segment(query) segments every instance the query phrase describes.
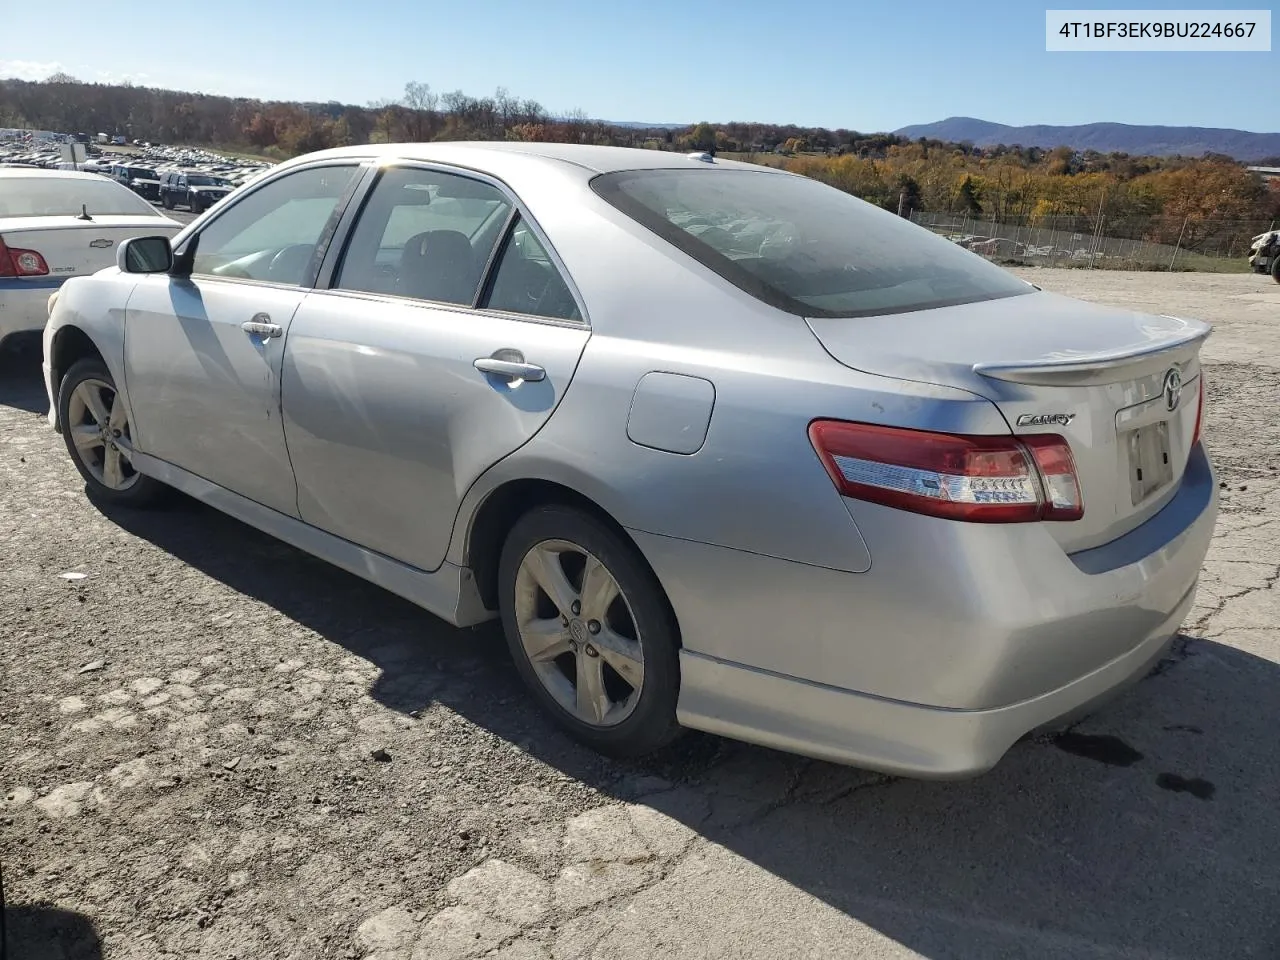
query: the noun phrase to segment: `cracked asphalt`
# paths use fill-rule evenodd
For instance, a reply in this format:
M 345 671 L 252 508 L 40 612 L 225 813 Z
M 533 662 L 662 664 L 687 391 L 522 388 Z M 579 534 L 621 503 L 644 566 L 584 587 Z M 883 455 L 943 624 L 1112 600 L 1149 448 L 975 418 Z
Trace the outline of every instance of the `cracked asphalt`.
M 47 429 L 35 355 L 0 358 L 0 858 L 13 960 L 344 958 L 367 960 L 717 958 L 1280 958 L 1280 288 L 1264 277 L 1025 270 L 1048 290 L 1208 319 L 1206 438 L 1224 485 L 1221 517 L 1194 609 L 1170 657 L 1126 695 L 1067 731 L 1021 742 L 988 776 L 953 784 L 898 780 L 693 734 L 644 763 L 607 762 L 564 739 L 526 698 L 494 626 L 459 632 L 394 597 L 186 499 L 157 513 L 104 512 L 89 502 L 57 436 Z

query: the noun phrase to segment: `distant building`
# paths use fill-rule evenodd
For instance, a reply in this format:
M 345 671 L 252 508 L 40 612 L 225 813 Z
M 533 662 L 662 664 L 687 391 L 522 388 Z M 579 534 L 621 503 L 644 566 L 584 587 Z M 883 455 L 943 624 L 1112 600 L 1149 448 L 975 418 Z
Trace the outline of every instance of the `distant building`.
M 1248 166 L 1247 170 L 1260 175 L 1264 181 L 1270 181 L 1276 179 L 1280 179 L 1280 167 Z

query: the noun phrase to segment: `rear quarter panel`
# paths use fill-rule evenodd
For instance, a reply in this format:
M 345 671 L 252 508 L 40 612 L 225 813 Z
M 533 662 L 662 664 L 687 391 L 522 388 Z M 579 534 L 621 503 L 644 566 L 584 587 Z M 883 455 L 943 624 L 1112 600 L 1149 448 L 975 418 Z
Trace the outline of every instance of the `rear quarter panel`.
M 622 216 L 586 190 L 583 203 L 543 203 L 537 190 L 522 194 L 550 237 L 583 297 L 594 330 L 566 396 L 544 429 L 522 448 L 489 470 L 469 491 L 456 524 L 450 560 L 465 564 L 470 521 L 488 494 L 511 479 L 536 478 L 564 484 L 591 498 L 625 527 L 853 572 L 868 570 L 873 556 L 807 439 L 807 426 L 814 418 L 827 417 L 976 433 L 1008 431 L 997 409 L 986 400 L 960 389 L 905 382 L 848 369 L 832 359 L 798 319 L 758 302 Z M 637 385 L 650 372 L 685 374 L 714 384 L 714 404 L 704 444 L 693 454 L 672 453 L 633 443 L 626 430 Z

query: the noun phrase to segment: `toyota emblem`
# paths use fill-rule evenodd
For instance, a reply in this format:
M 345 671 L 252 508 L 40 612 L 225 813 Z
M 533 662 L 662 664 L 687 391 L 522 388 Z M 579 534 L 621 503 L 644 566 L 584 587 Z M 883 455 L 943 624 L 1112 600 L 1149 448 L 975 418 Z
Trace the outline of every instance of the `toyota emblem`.
M 1181 373 L 1177 367 L 1171 367 L 1165 375 L 1162 390 L 1167 409 L 1172 412 L 1177 409 L 1179 404 L 1183 385 Z

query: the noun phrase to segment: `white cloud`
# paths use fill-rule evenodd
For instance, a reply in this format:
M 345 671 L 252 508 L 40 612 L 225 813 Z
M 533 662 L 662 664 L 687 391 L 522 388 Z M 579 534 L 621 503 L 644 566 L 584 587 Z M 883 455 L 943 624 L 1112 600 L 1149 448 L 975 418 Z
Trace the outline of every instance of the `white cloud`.
M 127 83 L 140 84 L 149 78 L 149 74 L 143 73 L 118 73 L 111 71 L 103 71 L 99 70 L 96 77 L 99 82 L 110 84 L 122 84 Z
M 42 80 L 55 73 L 66 70 L 60 62 L 43 62 L 23 60 L 0 60 L 0 77 L 32 81 Z

